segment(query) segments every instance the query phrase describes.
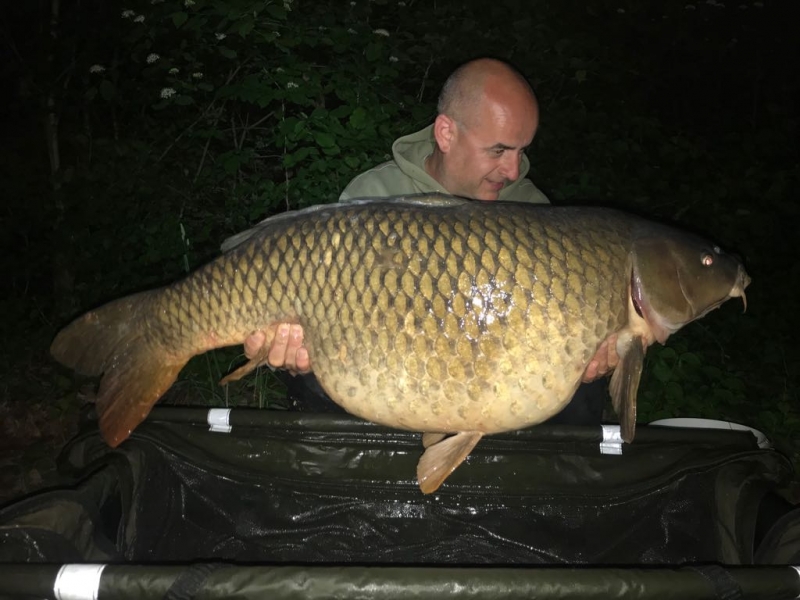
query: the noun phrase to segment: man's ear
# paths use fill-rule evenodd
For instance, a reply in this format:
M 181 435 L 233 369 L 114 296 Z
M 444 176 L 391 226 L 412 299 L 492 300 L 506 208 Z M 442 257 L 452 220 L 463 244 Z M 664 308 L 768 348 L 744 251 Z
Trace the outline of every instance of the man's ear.
M 446 154 L 450 149 L 457 135 L 457 125 L 454 119 L 444 114 L 440 114 L 435 118 L 433 130 L 435 141 L 441 152 Z

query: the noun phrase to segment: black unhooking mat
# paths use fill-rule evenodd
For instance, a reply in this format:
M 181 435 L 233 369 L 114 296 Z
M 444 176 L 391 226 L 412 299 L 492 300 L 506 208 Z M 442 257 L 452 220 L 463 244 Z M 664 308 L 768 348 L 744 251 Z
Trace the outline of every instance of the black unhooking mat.
M 75 486 L 44 492 L 9 505 L 0 514 L 0 592 L 70 598 L 53 590 L 63 563 L 109 564 L 98 584 L 101 597 L 159 597 L 175 584 L 186 597 L 255 597 L 268 593 L 271 598 L 328 597 L 389 597 L 428 596 L 486 598 L 515 595 L 549 598 L 599 597 L 681 597 L 796 597 L 800 590 L 796 569 L 735 567 L 800 563 L 800 515 L 770 492 L 791 477 L 791 464 L 777 452 L 760 449 L 750 432 L 640 427 L 634 445 L 605 443 L 602 429 L 548 425 L 486 438 L 435 494 L 422 495 L 415 482 L 415 467 L 422 450 L 419 435 L 373 425 L 348 416 L 234 409 L 229 415 L 230 432 L 210 431 L 205 410 L 158 408 L 117 450 L 106 447 L 92 421 L 62 452 L 62 473 L 75 477 Z

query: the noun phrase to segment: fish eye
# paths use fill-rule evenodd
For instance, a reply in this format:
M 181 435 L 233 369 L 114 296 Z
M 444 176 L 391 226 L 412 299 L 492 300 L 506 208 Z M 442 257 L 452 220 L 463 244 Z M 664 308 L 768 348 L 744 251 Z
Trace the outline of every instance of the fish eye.
M 705 266 L 709 266 L 713 265 L 714 261 L 714 256 L 711 254 L 706 252 L 701 255 L 701 263 Z M 715 247 L 715 252 L 719 249 Z

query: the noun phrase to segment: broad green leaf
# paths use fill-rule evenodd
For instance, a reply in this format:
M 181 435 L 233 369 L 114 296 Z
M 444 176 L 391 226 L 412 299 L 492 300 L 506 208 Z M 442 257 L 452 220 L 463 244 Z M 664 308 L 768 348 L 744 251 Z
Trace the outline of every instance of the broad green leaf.
M 278 2 L 267 4 L 266 10 L 269 14 L 272 17 L 279 20 L 286 20 L 286 12 L 281 4 Z
M 352 127 L 356 129 L 363 129 L 365 125 L 368 114 L 366 110 L 362 107 L 357 107 L 353 112 L 350 117 L 349 122 Z
M 703 363 L 700 358 L 697 354 L 690 352 L 684 352 L 680 357 L 680 361 L 685 365 L 699 366 Z
M 657 379 L 663 383 L 672 380 L 672 368 L 663 361 L 659 360 L 653 365 L 653 374 Z
M 239 35 L 243 38 L 247 37 L 247 36 L 254 28 L 255 24 L 253 20 L 247 20 L 239 26 L 238 31 Z
M 323 132 L 317 132 L 314 137 L 317 144 L 324 149 L 332 148 L 335 144 L 335 138 L 331 135 L 327 133 Z
M 671 347 L 670 346 L 659 348 L 658 353 L 659 358 L 666 360 L 670 360 L 676 358 L 677 355 L 675 350 Z
M 681 385 L 674 381 L 668 381 L 665 386 L 665 395 L 668 401 L 677 405 L 682 403 L 684 399 L 684 391 Z
M 175 27 L 179 28 L 186 22 L 188 18 L 188 14 L 182 11 L 178 12 L 172 14 L 172 20 Z

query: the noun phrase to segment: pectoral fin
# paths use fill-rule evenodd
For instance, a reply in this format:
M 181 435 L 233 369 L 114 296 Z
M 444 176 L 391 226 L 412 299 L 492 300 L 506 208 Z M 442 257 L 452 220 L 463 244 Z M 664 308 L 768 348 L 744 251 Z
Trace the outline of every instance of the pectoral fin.
M 220 385 L 225 385 L 231 382 L 239 380 L 262 366 L 269 366 L 269 356 L 274 338 L 267 338 L 264 343 L 260 346 L 255 354 L 246 363 L 224 377 L 219 381 Z
M 219 381 L 220 385 L 225 385 L 231 382 L 236 381 L 256 370 L 259 367 L 268 363 L 267 359 L 269 354 L 269 345 L 265 344 L 258 352 L 255 356 L 246 363 L 224 377 Z
M 481 438 L 483 434 L 479 432 L 461 432 L 432 444 L 425 451 L 420 459 L 417 469 L 417 475 L 420 488 L 423 493 L 428 494 L 436 491 L 447 477 L 463 462 Z
M 611 378 L 610 385 L 610 391 L 612 402 L 620 423 L 622 440 L 626 442 L 632 442 L 635 434 L 636 418 L 636 406 L 637 394 L 644 363 L 644 351 L 642 338 L 637 336 L 631 339 L 627 345 L 620 353 L 621 359 Z

